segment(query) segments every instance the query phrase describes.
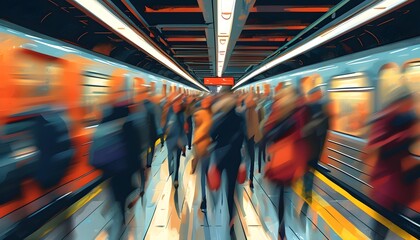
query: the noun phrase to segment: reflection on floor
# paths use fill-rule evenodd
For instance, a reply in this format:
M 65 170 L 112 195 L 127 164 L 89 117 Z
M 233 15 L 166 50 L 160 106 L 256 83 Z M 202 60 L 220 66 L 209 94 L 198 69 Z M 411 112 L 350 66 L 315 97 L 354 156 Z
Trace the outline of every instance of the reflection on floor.
M 181 157 L 180 176 L 180 184 L 177 190 L 173 186 L 172 179 L 168 173 L 168 168 L 166 148 L 158 149 L 151 168 L 148 173 L 148 180 L 145 195 L 137 203 L 134 208 L 126 212 L 127 226 L 121 229 L 122 216 L 117 215 L 116 207 L 107 188 L 105 183 L 92 192 L 90 197 L 79 203 L 79 207 L 64 214 L 63 218 L 69 219 L 58 226 L 46 227 L 45 233 L 40 233 L 43 239 L 183 239 L 231 239 L 229 228 L 227 203 L 225 194 L 218 192 L 214 193 L 207 190 L 207 206 L 208 210 L 205 214 L 200 211 L 201 198 L 200 179 L 200 171 L 190 175 L 192 153 L 188 151 L 186 157 Z M 387 234 L 373 232 L 371 226 L 375 217 L 370 215 L 365 207 L 342 192 L 335 191 L 339 188 L 327 180 L 320 174 L 316 172 L 313 190 L 312 201 L 302 198 L 302 181 L 297 182 L 294 186 L 285 189 L 284 199 L 285 203 L 284 220 L 287 239 L 369 239 L 378 234 L 384 239 L 411 239 L 409 235 L 391 223 L 386 227 L 395 229 Z M 237 213 L 235 217 L 234 234 L 233 239 L 253 239 L 262 240 L 279 238 L 279 226 L 278 209 L 280 194 L 280 188 L 274 184 L 267 181 L 259 172 L 254 175 L 254 188 L 250 189 L 248 183 L 238 185 L 235 200 Z M 222 181 L 222 188 L 226 188 L 226 181 Z M 133 196 L 139 193 L 134 191 Z

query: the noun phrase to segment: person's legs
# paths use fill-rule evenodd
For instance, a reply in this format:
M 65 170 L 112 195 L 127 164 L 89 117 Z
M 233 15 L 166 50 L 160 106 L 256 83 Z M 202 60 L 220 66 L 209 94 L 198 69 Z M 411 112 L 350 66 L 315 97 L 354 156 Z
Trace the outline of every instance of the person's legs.
M 303 195 L 309 203 L 310 202 L 312 201 L 312 191 L 314 178 L 314 174 L 310 171 L 308 171 L 304 176 L 303 182 L 304 181 L 303 191 Z
M 261 167 L 263 155 L 263 145 L 259 145 L 258 148 L 258 172 L 261 173 Z
M 160 136 L 161 144 L 161 148 L 165 147 L 164 146 L 165 141 L 163 133 L 161 137 Z
M 254 171 L 255 153 L 255 148 L 254 137 L 251 138 L 246 140 L 247 145 L 247 149 L 250 161 L 250 174 L 249 172 L 250 187 L 253 188 L 253 181 Z
M 181 150 L 182 156 L 185 157 L 186 157 L 186 147 L 184 146 Z
M 188 124 L 189 126 L 189 130 L 187 134 L 188 142 L 188 150 L 191 150 L 192 139 L 193 127 L 192 120 L 192 116 L 189 116 L 187 119 Z
M 278 208 L 279 230 L 279 234 L 282 240 L 283 239 L 286 237 L 285 231 L 284 214 L 284 186 L 281 186 L 280 189 L 279 204 Z
M 227 175 L 228 187 L 227 199 L 229 211 L 230 220 L 231 224 L 234 216 L 233 212 L 234 200 L 234 196 L 235 190 L 238 171 L 240 163 L 240 153 L 238 156 L 234 157 L 231 156 L 230 159 L 232 159 L 231 163 L 224 164 L 224 166 L 226 170 Z M 220 172 L 223 172 L 222 168 Z
M 168 147 L 167 149 L 168 155 L 168 160 L 167 158 L 169 173 L 169 175 L 172 175 L 174 171 L 174 151 Z
M 174 161 L 175 167 L 174 172 L 175 170 L 174 181 L 174 185 L 176 189 L 178 186 L 178 182 L 179 170 L 180 160 L 182 149 L 178 148 L 177 147 L 176 153 L 174 152 L 176 154 L 175 159 L 175 163 Z
M 209 167 L 210 161 L 210 157 L 206 156 L 207 157 L 203 157 L 200 161 L 201 165 L 201 186 L 202 198 L 202 202 L 200 208 L 203 211 L 205 211 L 206 207 L 206 180 L 207 174 Z
M 147 158 L 147 166 L 148 168 L 151 167 L 151 163 L 152 163 L 155 151 L 155 144 L 153 143 L 151 144 L 150 145 L 150 149 L 151 149 L 149 153 L 148 151 Z
M 144 195 L 146 180 L 145 172 L 145 168 L 143 166 L 140 170 L 140 181 L 141 179 L 140 188 L 140 196 L 143 196 Z
M 125 206 L 127 197 L 128 197 L 131 186 L 131 174 L 126 173 L 128 172 L 125 172 L 117 174 L 111 178 L 111 183 L 110 185 L 115 199 L 119 206 L 120 212 L 123 218 L 123 224 L 125 224 Z
M 265 163 L 266 161 L 266 143 L 264 142 L 262 146 L 263 159 Z

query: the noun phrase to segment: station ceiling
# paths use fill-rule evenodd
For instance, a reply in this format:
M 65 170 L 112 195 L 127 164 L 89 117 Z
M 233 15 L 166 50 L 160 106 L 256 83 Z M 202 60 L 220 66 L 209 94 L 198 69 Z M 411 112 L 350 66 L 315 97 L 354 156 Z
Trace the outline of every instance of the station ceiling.
M 263 62 L 298 43 L 332 22 L 337 18 L 356 8 L 367 1 L 353 0 L 237 0 L 236 4 L 241 7 L 234 15 L 235 23 L 233 28 L 223 75 L 234 77 L 236 81 L 259 66 Z M 102 0 L 103 4 L 137 31 L 146 36 L 148 40 L 198 81 L 203 82 L 204 77 L 217 75 L 215 24 L 216 12 L 213 0 Z M 0 18 L 41 33 L 105 55 L 192 86 L 189 82 L 157 61 L 153 56 L 141 51 L 83 9 L 74 0 L 6 0 L 1 2 Z M 328 43 L 300 55 L 254 77 L 249 81 L 255 81 L 304 66 L 366 49 L 420 35 L 419 28 L 406 23 L 418 20 L 420 8 L 417 0 L 391 13 L 341 36 Z

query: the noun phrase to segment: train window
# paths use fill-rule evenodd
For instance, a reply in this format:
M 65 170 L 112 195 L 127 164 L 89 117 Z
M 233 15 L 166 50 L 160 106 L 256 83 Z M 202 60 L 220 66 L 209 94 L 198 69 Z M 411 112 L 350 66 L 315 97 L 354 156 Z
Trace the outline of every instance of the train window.
M 372 111 L 373 107 L 372 103 L 374 98 L 373 91 L 373 87 L 369 86 L 369 82 L 366 76 L 362 73 L 353 73 L 355 74 L 350 74 L 333 77 L 331 81 L 330 89 L 329 89 L 332 108 L 331 116 L 331 129 L 335 131 L 340 132 L 362 138 L 366 137 L 367 129 L 368 128 L 366 123 L 369 115 Z
M 315 87 L 321 85 L 323 82 L 322 78 L 319 74 L 315 74 L 315 75 L 308 76 L 301 79 L 300 82 L 300 87 L 303 94 L 305 95 L 311 90 Z
M 415 109 L 417 116 L 420 117 L 420 60 L 416 61 L 410 62 L 405 65 L 404 72 L 404 77 L 405 83 L 409 88 L 414 97 Z M 414 154 L 418 156 L 420 156 L 420 140 L 416 140 L 418 141 L 411 147 L 410 151 Z M 420 134 L 420 123 L 418 123 L 417 126 L 417 134 Z
M 401 77 L 400 69 L 398 65 L 394 63 L 388 63 L 381 67 L 381 69 L 379 73 L 379 80 L 378 89 L 380 108 L 382 109 L 383 105 L 387 102 L 387 95 L 395 89 L 401 86 L 402 82 L 400 81 Z
M 110 91 L 110 80 L 111 76 L 103 74 L 98 72 L 90 71 L 85 71 L 83 74 L 83 95 L 82 104 L 85 110 L 85 115 L 87 119 L 93 123 L 98 120 L 98 116 L 94 115 L 99 111 L 98 107 L 105 102 L 106 98 Z
M 50 70 L 53 65 L 52 61 L 48 60 L 48 58 L 43 58 L 36 55 L 28 54 L 21 54 L 18 56 L 19 60 L 16 64 L 16 68 L 14 68 L 13 77 L 18 89 L 16 95 L 17 98 L 25 98 L 44 97 L 49 95 L 50 91 L 50 87 L 51 81 L 53 76 Z
M 415 98 L 416 108 L 416 112 L 419 117 L 420 115 L 420 61 L 418 62 L 412 62 L 407 64 L 404 70 L 404 76 L 405 82 L 409 88 Z

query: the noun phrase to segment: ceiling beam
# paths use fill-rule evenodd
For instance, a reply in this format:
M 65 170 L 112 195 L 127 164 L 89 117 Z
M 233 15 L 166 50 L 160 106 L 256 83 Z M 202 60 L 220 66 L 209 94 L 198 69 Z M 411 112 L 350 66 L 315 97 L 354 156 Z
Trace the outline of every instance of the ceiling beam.
M 261 36 L 257 37 L 248 37 L 240 38 L 236 41 L 245 42 L 282 42 L 291 40 L 294 36 L 282 36 L 268 37 Z M 171 42 L 203 42 L 207 41 L 205 37 L 185 36 L 175 36 L 171 37 L 171 36 L 166 38 L 166 41 Z
M 249 46 L 237 45 L 236 47 L 235 45 L 235 50 L 276 50 L 279 48 L 276 46 Z
M 154 26 L 154 27 L 159 29 L 162 31 L 202 31 L 200 30 L 204 31 L 208 26 L 207 24 L 159 24 Z
M 280 23 L 276 24 L 265 24 L 249 25 L 245 25 L 243 29 L 244 30 L 302 30 L 308 26 L 309 26 L 309 23 L 290 24 L 290 23 Z M 203 31 L 207 28 L 208 24 L 161 24 L 153 26 L 161 31 Z
M 310 24 L 260 24 L 258 25 L 245 25 L 243 29 L 244 30 L 302 30 L 306 28 Z
M 259 6 L 255 6 L 251 11 L 252 12 L 264 13 L 275 12 L 283 12 L 304 13 L 324 13 L 328 11 L 333 6 L 322 6 L 318 5 L 312 6 L 298 6 L 288 5 L 290 6 L 282 5 L 284 6 L 278 5 L 263 5 Z
M 254 13 L 259 12 L 257 13 L 282 12 L 305 13 L 325 13 L 333 6 L 329 5 L 314 5 L 310 6 L 288 5 L 263 5 L 261 6 L 255 6 L 250 9 L 250 12 Z M 202 11 L 200 7 L 190 6 L 185 6 L 169 7 L 164 6 L 160 7 L 156 7 L 152 8 L 148 7 L 145 8 L 145 13 L 201 13 Z
M 177 54 L 173 55 L 174 57 L 181 58 L 208 58 L 208 54 Z
M 234 57 L 239 56 L 243 57 L 250 56 L 263 56 L 265 57 L 271 54 L 274 51 L 236 51 L 236 49 L 235 49 L 231 56 Z

